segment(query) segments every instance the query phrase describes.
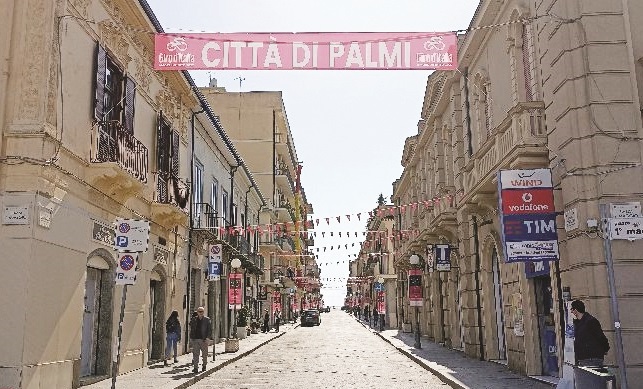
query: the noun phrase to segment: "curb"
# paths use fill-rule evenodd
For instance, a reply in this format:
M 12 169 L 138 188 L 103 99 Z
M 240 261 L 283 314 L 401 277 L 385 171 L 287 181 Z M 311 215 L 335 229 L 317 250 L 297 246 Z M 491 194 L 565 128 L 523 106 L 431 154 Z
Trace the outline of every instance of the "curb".
M 187 381 L 175 387 L 174 389 L 185 389 L 226 366 L 250 354 L 255 351 L 261 347 L 274 340 L 279 338 L 288 332 L 283 332 L 271 338 L 242 353 L 235 356 L 234 357 L 219 364 L 210 369 L 207 370 L 191 378 Z M 299 327 L 299 323 L 292 328 L 295 329 Z

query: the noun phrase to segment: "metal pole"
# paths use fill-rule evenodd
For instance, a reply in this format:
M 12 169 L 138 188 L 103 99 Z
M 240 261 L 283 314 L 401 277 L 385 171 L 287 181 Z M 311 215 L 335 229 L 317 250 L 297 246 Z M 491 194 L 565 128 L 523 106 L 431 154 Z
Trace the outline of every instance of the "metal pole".
M 128 285 L 124 285 L 122 295 L 120 312 L 118 333 L 117 340 L 117 345 L 116 360 L 113 360 L 112 367 L 112 380 L 111 389 L 116 389 L 116 382 L 120 360 L 120 351 L 121 341 L 123 326 L 125 305 L 127 290 Z
M 616 288 L 614 272 L 610 234 L 608 221 L 610 216 L 609 204 L 599 204 L 600 214 L 604 229 L 603 246 L 607 269 L 608 280 L 610 299 L 610 307 L 615 333 L 616 352 L 617 364 L 619 368 L 620 382 L 621 389 L 627 389 L 627 383 L 625 359 L 623 348 L 623 344 Z
M 417 305 L 415 308 L 416 319 L 415 338 L 414 348 L 419 349 L 421 349 L 420 331 L 419 326 L 419 308 Z

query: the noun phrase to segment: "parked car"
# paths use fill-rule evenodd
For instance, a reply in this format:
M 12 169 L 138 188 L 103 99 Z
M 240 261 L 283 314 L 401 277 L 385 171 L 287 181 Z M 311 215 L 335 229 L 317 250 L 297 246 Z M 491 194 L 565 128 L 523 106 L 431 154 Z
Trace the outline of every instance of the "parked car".
M 301 324 L 302 326 L 315 325 L 319 326 L 321 322 L 320 313 L 318 310 L 314 309 L 309 309 L 304 311 L 303 310 L 301 317 Z

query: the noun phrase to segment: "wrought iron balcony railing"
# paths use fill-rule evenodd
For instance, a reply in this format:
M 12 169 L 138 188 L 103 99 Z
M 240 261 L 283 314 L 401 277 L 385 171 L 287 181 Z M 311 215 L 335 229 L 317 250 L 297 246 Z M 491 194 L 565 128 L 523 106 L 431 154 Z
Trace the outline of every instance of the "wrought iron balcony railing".
M 137 139 L 131 134 L 125 130 L 120 122 L 116 121 L 98 122 L 96 134 L 92 137 L 93 160 L 91 161 L 96 163 L 115 162 L 123 169 L 143 183 L 147 183 L 148 165 L 148 149 Z
M 170 204 L 175 205 L 185 211 L 188 210 L 189 194 L 189 186 L 185 181 L 168 173 L 160 172 L 156 174 L 156 190 L 155 201 L 162 204 Z
M 214 209 L 209 203 L 195 203 L 193 213 L 193 228 L 203 230 L 210 230 L 216 228 L 218 228 L 219 224 L 216 211 Z

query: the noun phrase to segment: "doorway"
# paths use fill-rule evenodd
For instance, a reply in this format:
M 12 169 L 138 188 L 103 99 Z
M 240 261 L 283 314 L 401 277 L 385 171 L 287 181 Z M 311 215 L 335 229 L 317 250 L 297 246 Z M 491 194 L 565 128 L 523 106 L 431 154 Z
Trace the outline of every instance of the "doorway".
M 148 351 L 148 361 L 156 361 L 162 359 L 164 355 L 163 343 L 164 327 L 164 282 L 160 275 L 156 272 L 152 272 L 149 287 L 149 293 L 150 299 L 149 308 Z
M 101 298 L 101 289 L 102 271 L 99 269 L 88 267 L 87 271 L 85 288 L 84 305 L 83 321 L 81 345 L 81 377 L 91 376 L 96 374 L 97 366 L 97 358 L 99 346 L 98 342 L 99 338 L 98 329 L 99 331 L 99 321 L 101 306 L 100 302 Z
M 541 350 L 542 366 L 542 371 L 543 375 L 559 377 L 558 358 L 558 353 L 556 331 L 554 319 L 554 306 L 551 282 L 551 277 L 548 275 L 543 275 L 534 278 L 534 282 L 536 297 L 536 303 Z
M 88 258 L 86 271 L 83 307 L 80 358 L 78 371 L 79 377 L 84 381 L 93 376 L 108 376 L 111 371 L 112 350 L 111 345 L 114 282 L 113 269 L 110 265 L 112 259 L 104 249 L 97 249 Z
M 498 253 L 494 247 L 492 254 L 492 267 L 494 291 L 496 331 L 497 337 L 498 359 L 501 360 L 506 360 L 505 329 L 503 308 L 502 287 L 502 283 Z

